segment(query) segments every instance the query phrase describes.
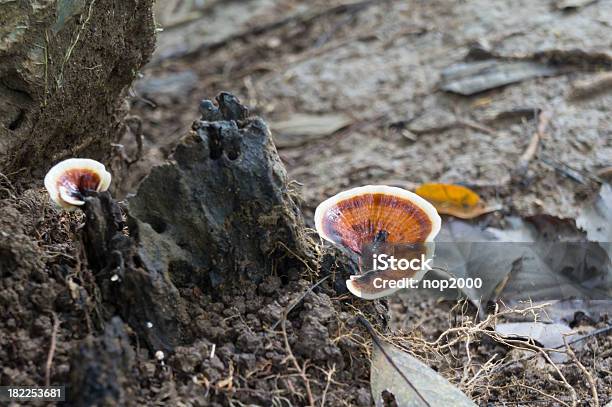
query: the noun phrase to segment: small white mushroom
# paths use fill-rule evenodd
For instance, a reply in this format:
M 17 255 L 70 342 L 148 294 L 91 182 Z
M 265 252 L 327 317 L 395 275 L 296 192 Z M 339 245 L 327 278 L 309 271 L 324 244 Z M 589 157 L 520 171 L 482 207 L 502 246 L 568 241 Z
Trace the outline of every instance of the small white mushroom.
M 98 192 L 105 191 L 109 188 L 111 181 L 111 174 L 108 172 L 103 164 L 91 159 L 73 158 L 62 161 L 51 168 L 45 177 L 44 184 L 52 200 L 59 206 L 67 210 L 73 210 L 84 204 L 83 196 L 88 192 Z
M 165 356 L 163 351 L 159 350 L 155 352 L 155 358 L 160 361 L 164 361 L 163 360 Z
M 216 346 L 213 342 L 212 347 L 209 358 L 212 359 L 213 359 L 215 355 Z

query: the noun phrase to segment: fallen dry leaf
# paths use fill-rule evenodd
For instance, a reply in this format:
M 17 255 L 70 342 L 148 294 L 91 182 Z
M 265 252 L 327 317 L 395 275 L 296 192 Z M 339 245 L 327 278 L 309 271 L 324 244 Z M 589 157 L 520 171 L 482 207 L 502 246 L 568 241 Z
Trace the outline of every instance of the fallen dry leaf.
M 519 338 L 536 341 L 544 347 L 550 349 L 556 349 L 564 346 L 564 337 L 569 342 L 579 337 L 568 325 L 556 323 L 549 324 L 538 322 L 512 322 L 510 323 L 500 323 L 496 325 L 495 330 L 501 335 L 506 338 Z M 566 361 L 567 355 L 563 353 L 550 352 L 550 356 L 553 361 L 557 363 L 562 363 Z
M 349 125 L 353 122 L 352 118 L 345 114 L 341 113 L 319 114 L 307 114 L 295 113 L 285 121 L 271 122 L 271 126 L 277 148 L 296 147 L 325 137 Z
M 488 228 L 483 230 L 481 226 L 458 220 L 449 220 L 443 223 L 440 233 L 437 237 L 434 264 L 437 268 L 428 272 L 424 279 L 478 279 L 483 283 L 479 286 L 456 287 L 477 306 L 501 299 L 505 304 L 517 304 L 527 300 L 536 301 L 569 299 L 594 300 L 612 300 L 612 276 L 609 257 L 598 243 L 584 241 L 584 236 L 576 228 L 573 222 L 562 220 L 548 216 L 541 215 L 532 217 L 527 221 L 513 217 L 505 218 L 508 224 L 505 229 Z M 437 295 L 453 299 L 457 290 L 448 290 L 442 293 L 438 290 Z
M 442 82 L 440 86 L 442 90 L 466 96 L 468 96 L 485 91 L 536 77 L 543 77 L 555 75 L 558 71 L 558 68 L 537 62 L 527 61 L 504 61 L 493 59 L 482 61 L 475 61 L 459 63 L 449 66 L 441 72 Z
M 490 212 L 501 209 L 501 205 L 484 205 L 481 200 L 478 194 L 466 187 L 452 184 L 432 183 L 426 183 L 417 188 L 415 192 L 416 193 L 430 202 L 435 206 L 439 213 L 453 216 L 463 219 L 472 219 Z
M 424 406 L 421 396 L 432 406 L 477 406 L 464 393 L 432 369 L 409 354 L 384 341 L 375 342 L 373 346 L 371 370 L 371 389 L 374 402 L 377 407 L 387 405 L 384 401 L 386 393 L 394 399 L 398 406 Z M 414 388 L 418 389 L 420 396 L 416 394 Z

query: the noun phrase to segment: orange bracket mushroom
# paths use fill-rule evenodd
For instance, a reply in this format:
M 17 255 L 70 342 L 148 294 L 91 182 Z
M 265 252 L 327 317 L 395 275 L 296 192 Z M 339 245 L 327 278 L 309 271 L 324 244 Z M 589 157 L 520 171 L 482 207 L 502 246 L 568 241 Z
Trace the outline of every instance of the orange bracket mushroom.
M 322 202 L 317 208 L 315 214 L 315 227 L 320 236 L 331 243 L 344 247 L 359 255 L 363 254 L 369 245 L 383 243 L 422 245 L 428 257 L 433 256 L 433 241 L 441 228 L 441 219 L 434 206 L 420 196 L 404 189 L 382 185 L 369 185 L 344 191 Z M 419 273 L 410 271 L 389 270 L 385 271 L 370 271 L 346 281 L 349 291 L 360 298 L 369 299 L 384 297 L 398 290 L 397 288 L 376 288 L 372 282 L 375 276 L 390 280 L 397 280 L 408 277 L 418 280 L 424 275 L 425 271 Z
M 109 188 L 111 181 L 111 174 L 106 170 L 105 166 L 101 163 L 91 159 L 76 158 L 73 158 L 62 161 L 51 168 L 45 177 L 44 182 L 46 188 L 52 200 L 59 206 L 67 210 L 73 210 L 80 206 L 84 205 L 83 197 L 88 193 L 105 191 Z

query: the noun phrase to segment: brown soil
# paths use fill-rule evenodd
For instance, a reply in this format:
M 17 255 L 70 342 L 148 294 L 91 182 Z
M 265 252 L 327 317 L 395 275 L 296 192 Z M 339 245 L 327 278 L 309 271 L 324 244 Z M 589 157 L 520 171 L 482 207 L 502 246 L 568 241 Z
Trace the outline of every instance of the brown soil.
M 179 289 L 182 300 L 192 305 L 189 313 L 199 337 L 158 360 L 152 352 L 140 347 L 138 338 L 121 320 L 105 321 L 99 289 L 82 253 L 79 230 L 83 218 L 77 213 L 67 214 L 51 207 L 44 191 L 30 190 L 18 197 L 10 196 L 2 200 L 0 248 L 1 257 L 0 302 L 4 317 L 0 323 L 0 359 L 3 363 L 0 378 L 1 385 L 43 385 L 48 378 L 50 384 L 67 384 L 69 405 L 147 405 L 158 403 L 203 405 L 227 405 L 234 401 L 258 405 L 277 403 L 308 404 L 308 387 L 315 403 L 369 405 L 369 369 L 367 339 L 357 322 L 348 295 L 339 296 L 332 283 L 323 284 L 315 292 L 306 294 L 285 318 L 283 312 L 313 286 L 315 275 L 298 269 L 281 271 L 283 277 L 272 275 L 259 284 L 249 284 L 220 294 L 203 292 L 196 285 Z M 325 256 L 321 263 L 326 274 L 339 272 L 331 257 Z M 294 363 L 308 370 L 308 385 L 296 369 Z M 371 302 L 360 307 L 365 313 L 374 314 Z

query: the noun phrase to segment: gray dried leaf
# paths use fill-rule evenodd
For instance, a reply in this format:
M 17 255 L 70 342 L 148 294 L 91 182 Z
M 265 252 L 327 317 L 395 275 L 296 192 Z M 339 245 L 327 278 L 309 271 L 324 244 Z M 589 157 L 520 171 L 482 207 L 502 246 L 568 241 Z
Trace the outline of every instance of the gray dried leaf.
M 577 226 L 586 232 L 587 237 L 590 241 L 605 242 L 612 242 L 612 187 L 606 183 L 601 186 L 599 194 L 595 201 L 582 209 L 576 221 Z
M 461 292 L 470 299 L 473 304 L 477 306 L 495 298 L 497 289 L 507 278 L 513 268 L 513 264 L 520 259 L 531 254 L 528 244 L 519 244 L 515 242 L 533 242 L 533 237 L 529 228 L 518 218 L 512 218 L 511 222 L 513 226 L 507 230 L 491 229 L 483 230 L 478 226 L 471 223 L 457 220 L 449 220 L 443 223 L 443 227 L 436 241 L 435 265 L 446 271 L 433 270 L 428 274 L 429 278 L 443 278 L 481 279 L 482 287 L 462 288 Z M 513 242 L 509 244 L 502 246 L 502 242 Z
M 560 10 L 564 10 L 575 9 L 583 7 L 591 4 L 596 2 L 598 0 L 559 0 L 555 3 L 555 7 Z
M 574 333 L 570 327 L 566 325 L 557 323 L 549 324 L 538 322 L 513 322 L 509 323 L 504 323 L 496 324 L 495 331 L 504 337 L 509 338 L 531 339 L 546 348 L 551 349 L 563 348 L 564 344 L 564 336 L 568 343 L 580 336 Z M 567 359 L 567 355 L 559 352 L 550 352 L 548 356 L 556 363 L 562 363 Z
M 443 271 L 435 269 L 429 272 L 425 279 L 481 279 L 482 287 L 460 287 L 460 293 L 466 296 L 477 306 L 492 300 L 502 299 L 506 303 L 514 303 L 528 299 L 535 301 L 574 298 L 588 300 L 612 300 L 612 275 L 609 256 L 599 244 L 586 241 L 584 234 L 577 229 L 573 221 L 543 215 L 529 218 L 529 222 L 517 218 L 507 217 L 509 227 L 503 230 L 492 228 L 484 229 L 472 223 L 455 220 L 445 222 L 437 239 L 434 264 Z M 444 295 L 456 296 L 458 292 L 449 290 Z
M 514 337 L 532 339 L 545 347 L 551 349 L 557 348 L 564 345 L 563 336 L 565 335 L 568 342 L 578 337 L 578 335 L 572 334 L 572 330 L 568 325 L 557 323 L 550 324 L 539 322 L 512 322 L 510 323 L 500 323 L 496 325 L 495 330 L 501 335 L 508 338 Z
M 415 358 L 392 345 L 382 341 L 374 341 L 371 368 L 371 390 L 376 407 L 384 406 L 383 397 L 393 396 L 398 406 L 404 407 L 415 406 L 423 407 L 423 401 L 413 389 L 413 385 L 425 400 L 432 406 L 475 406 L 477 405 L 455 386 L 433 370 Z
M 608 316 L 612 316 L 612 300 L 590 300 L 569 299 L 552 302 L 550 306 L 546 308 L 546 312 L 542 316 L 543 321 L 566 323 L 571 323 L 581 319 L 586 319 L 591 320 L 594 324 L 599 322 Z
M 286 120 L 271 123 L 271 127 L 276 146 L 280 148 L 287 147 L 294 147 L 302 145 L 311 141 L 316 140 L 331 134 L 351 124 L 353 120 L 347 115 L 341 113 L 321 114 L 308 114 L 296 113 Z
M 418 135 L 445 131 L 457 124 L 457 121 L 453 114 L 447 111 L 439 109 L 428 109 L 421 115 L 416 117 L 410 121 L 407 127 L 409 131 Z
M 542 63 L 527 61 L 500 61 L 493 59 L 489 60 L 461 63 L 452 65 L 446 68 L 442 73 L 442 82 L 440 86 L 442 90 L 467 96 L 506 85 L 537 77 L 550 76 L 558 73 L 558 69 L 554 67 Z

